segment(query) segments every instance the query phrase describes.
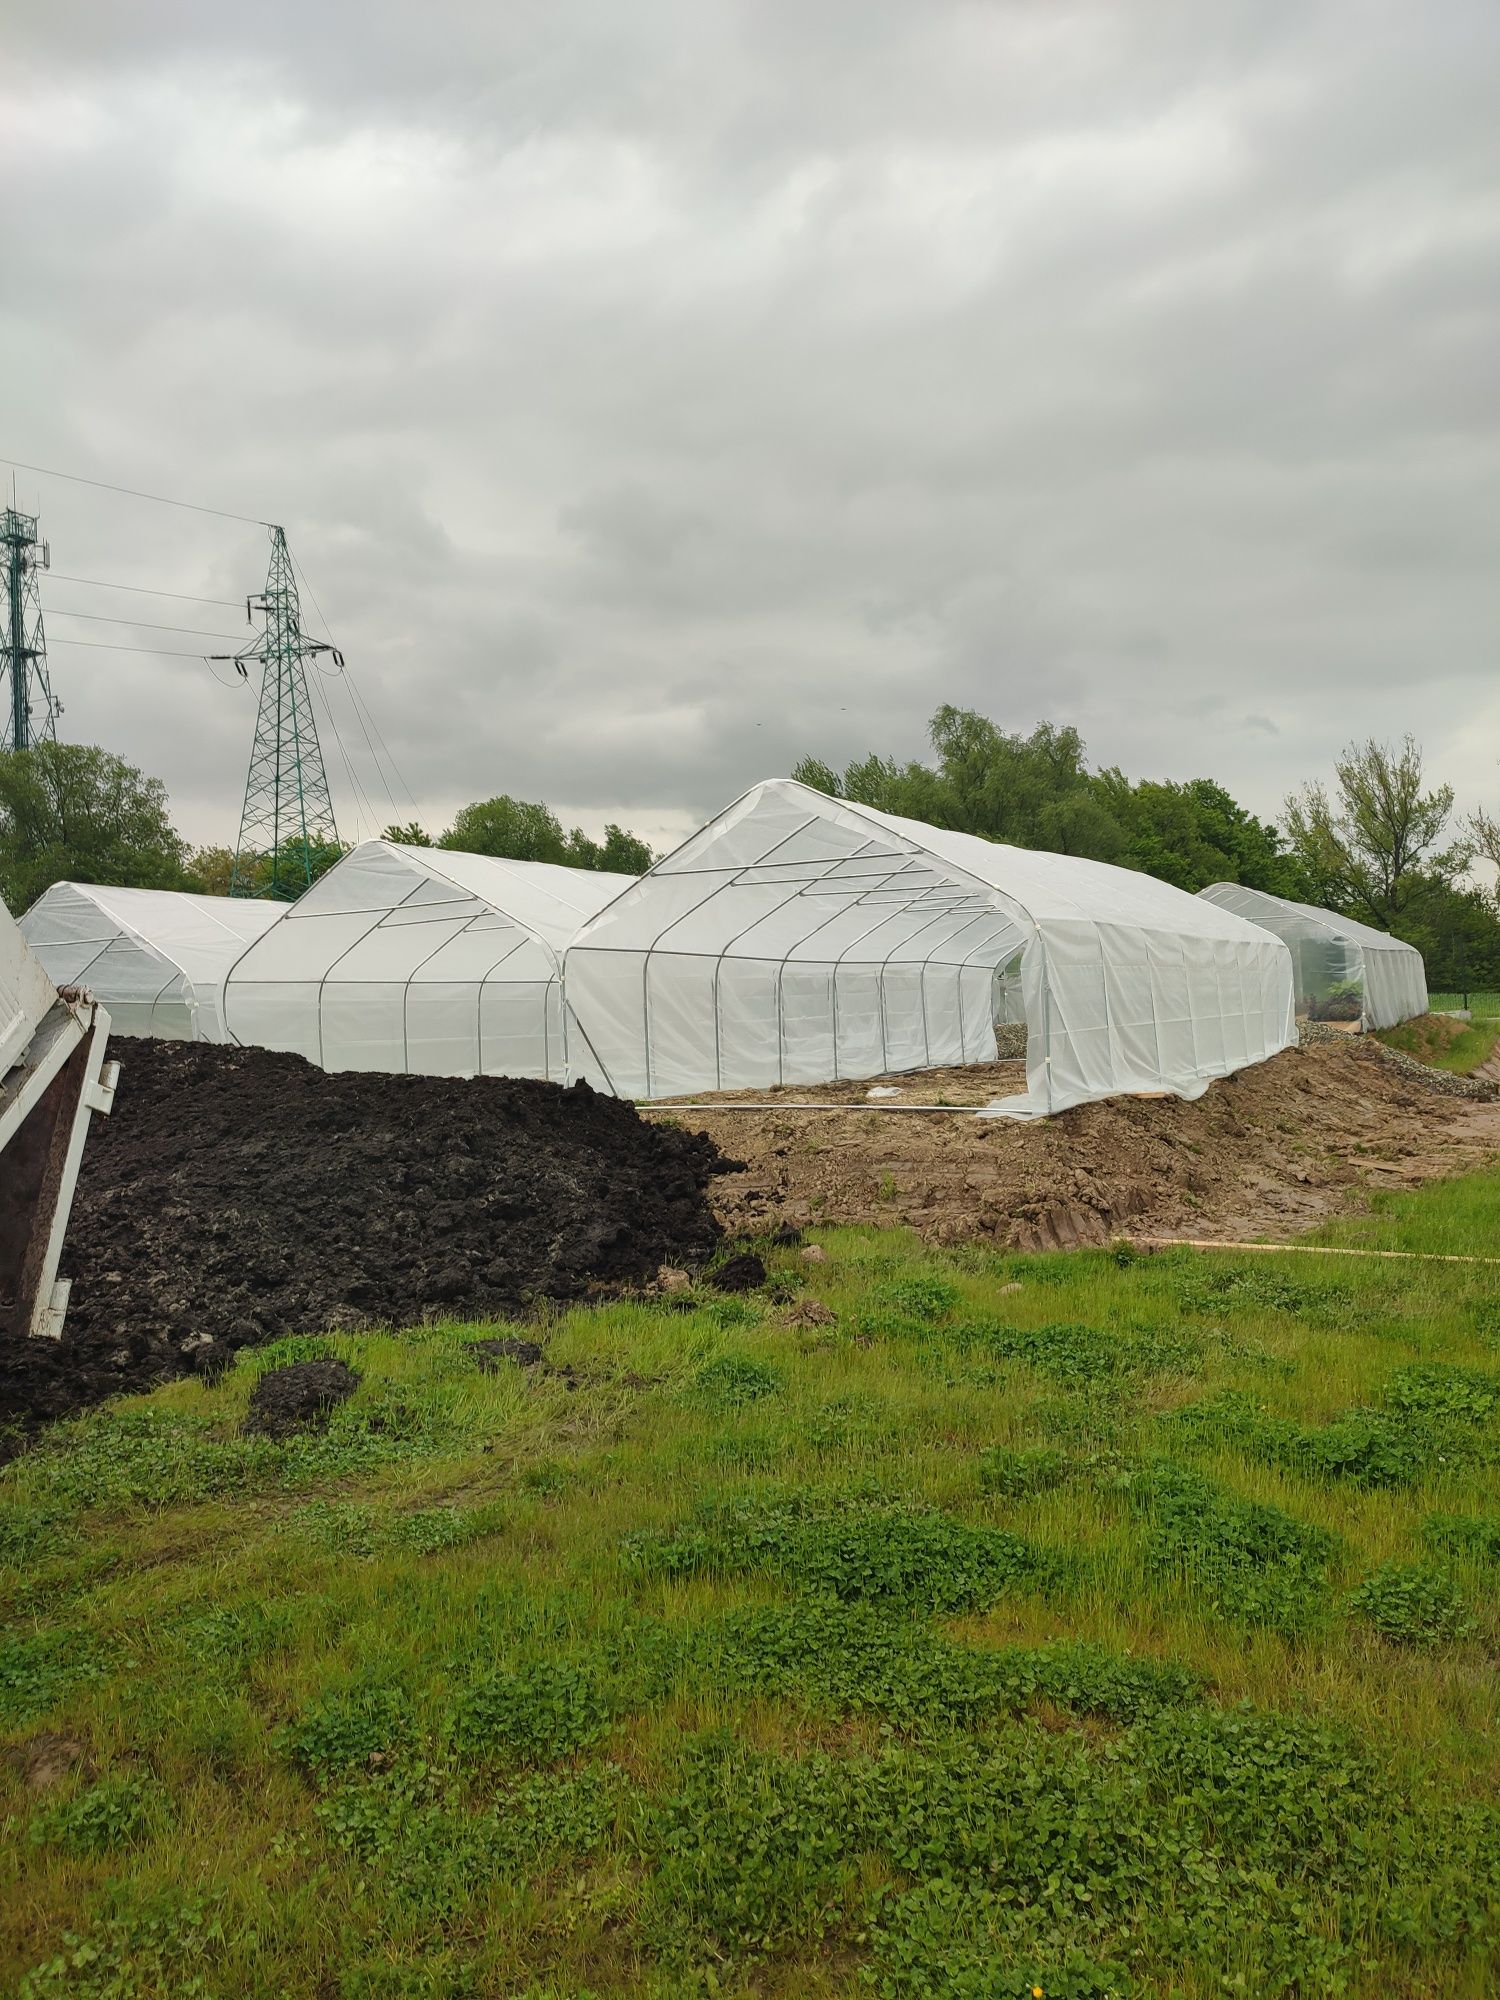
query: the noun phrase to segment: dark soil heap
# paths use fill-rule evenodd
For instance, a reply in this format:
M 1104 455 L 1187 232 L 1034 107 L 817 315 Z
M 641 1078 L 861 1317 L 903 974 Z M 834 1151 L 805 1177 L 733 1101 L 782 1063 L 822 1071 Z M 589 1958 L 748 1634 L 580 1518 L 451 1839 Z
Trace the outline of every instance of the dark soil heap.
M 74 1282 L 63 1342 L 0 1342 L 0 1417 L 45 1420 L 123 1389 L 140 1389 L 185 1372 L 207 1340 L 238 1349 L 290 1332 L 414 1324 L 439 1313 L 467 1318 L 518 1315 L 540 1299 L 565 1300 L 650 1279 L 662 1263 L 701 1264 L 720 1237 L 704 1192 L 712 1175 L 732 1170 L 709 1139 L 639 1118 L 631 1104 L 589 1090 L 521 1080 L 322 1072 L 297 1056 L 252 1049 L 138 1039 L 118 1044 L 122 1075 L 112 1115 L 92 1125 L 62 1267 Z
M 331 1357 L 271 1369 L 257 1380 L 251 1395 L 244 1433 L 284 1440 L 304 1430 L 321 1428 L 331 1411 L 353 1394 L 361 1378 L 342 1361 Z

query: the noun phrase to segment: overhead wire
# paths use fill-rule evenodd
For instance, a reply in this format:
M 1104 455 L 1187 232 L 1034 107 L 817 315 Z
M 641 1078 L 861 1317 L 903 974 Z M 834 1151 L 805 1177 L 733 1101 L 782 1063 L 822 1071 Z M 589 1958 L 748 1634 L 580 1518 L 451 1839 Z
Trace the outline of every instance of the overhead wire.
M 220 600 L 188 593 L 153 589 L 147 587 L 69 575 L 49 570 L 47 574 L 50 582 L 66 582 L 94 587 L 211 605 L 238 610 L 242 608 L 244 600 Z
M 207 636 L 228 641 L 243 638 L 244 634 L 224 634 L 204 628 L 182 628 L 169 623 L 117 617 L 110 614 L 92 614 L 54 606 L 47 611 L 48 620 L 64 616 L 96 622 L 104 622 L 122 626 L 171 632 L 195 636 Z
M 253 525 L 271 527 L 275 525 L 258 517 L 250 517 L 243 514 L 118 485 L 105 481 L 26 463 L 0 454 L 0 463 L 21 470 L 126 496 Z
M 391 784 L 384 771 L 372 735 L 379 740 L 391 772 L 415 810 L 420 811 L 415 797 L 390 752 L 371 710 L 341 653 L 341 664 L 331 672 L 324 672 L 324 679 L 342 678 L 347 686 L 354 715 L 359 724 L 377 776 L 389 802 L 392 819 L 397 819 L 400 810 Z M 294 568 L 306 590 L 329 645 L 334 644 L 333 632 L 305 570 L 295 554 L 289 551 Z M 330 718 L 334 712 L 325 692 Z
M 204 656 L 200 651 L 117 644 L 95 640 L 77 639 L 49 634 L 47 643 L 49 648 L 60 645 L 157 656 L 203 660 Z

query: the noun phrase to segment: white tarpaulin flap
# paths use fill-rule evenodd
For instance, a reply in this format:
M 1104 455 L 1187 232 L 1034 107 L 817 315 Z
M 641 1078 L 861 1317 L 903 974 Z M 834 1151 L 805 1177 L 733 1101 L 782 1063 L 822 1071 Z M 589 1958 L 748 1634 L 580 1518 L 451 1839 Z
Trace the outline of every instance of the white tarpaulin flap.
M 1027 1022 L 1028 1094 L 992 1108 L 1001 1115 L 1036 1116 L 1118 1092 L 1163 1091 L 1194 1097 L 1212 1080 L 1294 1042 L 1291 961 L 1284 945 L 1254 924 L 1150 877 L 1085 860 L 1008 847 L 834 800 L 787 779 L 759 784 L 581 928 L 564 958 L 571 1073 L 632 1097 L 827 1081 L 995 1058 L 995 1018 Z
M 224 978 L 236 958 L 280 921 L 286 906 L 275 902 L 168 891 L 66 882 L 51 886 L 21 920 L 20 930 L 55 984 L 86 987 L 109 1013 L 112 1033 L 219 1042 L 226 1040 L 221 1007 Z
M 1414 946 L 1351 918 L 1232 883 L 1217 883 L 1200 891 L 1202 897 L 1255 923 L 1282 939 L 1292 953 L 1297 1013 L 1311 1018 L 1360 1020 L 1371 1029 L 1388 1028 L 1428 1011 L 1424 959 Z
M 287 910 L 283 922 L 236 964 L 226 990 L 226 1018 L 232 1038 L 243 1044 L 293 1051 L 329 1070 L 355 1069 L 440 1075 L 487 1074 L 562 1080 L 567 1072 L 559 972 L 562 951 L 583 922 L 632 883 L 633 877 L 370 840 L 357 845 Z

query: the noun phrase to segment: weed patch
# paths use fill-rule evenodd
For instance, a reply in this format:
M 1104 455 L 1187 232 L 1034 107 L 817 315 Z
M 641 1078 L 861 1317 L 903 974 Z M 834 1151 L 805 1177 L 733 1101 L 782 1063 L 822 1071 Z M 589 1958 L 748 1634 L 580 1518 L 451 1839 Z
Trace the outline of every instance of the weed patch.
M 1158 1464 L 1131 1486 L 1132 1501 L 1147 1517 L 1146 1567 L 1157 1576 L 1181 1576 L 1213 1612 L 1238 1622 L 1266 1626 L 1287 1635 L 1305 1632 L 1325 1613 L 1330 1570 L 1339 1546 L 1327 1531 L 1297 1520 L 1278 1508 L 1240 1498 L 1177 1466 Z
M 20 1727 L 47 1713 L 80 1686 L 105 1677 L 108 1657 L 101 1643 L 90 1634 L 57 1628 L 28 1637 L 0 1635 L 0 1727 Z
M 966 1523 L 944 1513 L 899 1506 L 846 1507 L 823 1496 L 790 1495 L 779 1502 L 734 1501 L 701 1506 L 690 1525 L 676 1536 L 637 1536 L 627 1544 L 627 1562 L 642 1576 L 769 1574 L 789 1589 L 851 1602 L 868 1599 L 928 1611 L 957 1612 L 987 1607 L 1009 1590 L 1057 1581 L 1063 1568 L 1058 1557 L 1012 1533 Z
M 1419 1649 L 1433 1648 L 1462 1638 L 1472 1629 L 1465 1597 L 1449 1571 L 1431 1564 L 1391 1562 L 1375 1570 L 1346 1600 L 1350 1610 L 1370 1624 L 1388 1643 Z
M 1081 1387 L 1152 1373 L 1193 1371 L 1202 1355 L 1199 1341 L 1170 1330 L 1129 1332 L 1108 1330 L 1082 1323 L 1057 1322 L 1027 1329 L 1002 1323 L 972 1321 L 955 1326 L 951 1335 L 957 1344 L 1000 1360 L 1024 1362 L 1052 1381 L 1068 1387 Z
M 648 1937 L 689 1956 L 713 1949 L 740 1957 L 867 1938 L 872 1981 L 883 1994 L 971 1999 L 1012 1992 L 1023 1975 L 1049 1993 L 1159 1990 L 1185 1964 L 1256 1993 L 1335 1991 L 1347 1984 L 1371 1935 L 1489 1941 L 1500 1913 L 1500 1826 L 1493 1815 L 1419 1806 L 1337 1733 L 1282 1716 L 1186 1709 L 1138 1725 L 1111 1745 L 1005 1724 L 984 1740 L 952 1740 L 864 1757 L 781 1757 L 751 1752 L 725 1734 L 701 1740 L 690 1753 L 679 1792 L 663 1806 L 661 1855 L 645 1914 Z
M 1486 1564 L 1500 1564 L 1500 1516 L 1472 1516 L 1437 1514 L 1428 1517 L 1423 1524 L 1422 1535 L 1430 1546 Z
M 154 2000 L 167 1993 L 182 2000 L 209 2000 L 216 1988 L 209 1984 L 227 1941 L 218 1903 L 167 1893 L 150 1898 L 127 1914 L 105 1917 L 81 1932 L 64 1932 L 61 1951 L 37 1966 L 20 1981 L 19 2000 Z
M 585 1665 L 556 1658 L 493 1674 L 470 1689 L 459 1701 L 452 1719 L 452 1742 L 460 1755 L 479 1760 L 496 1759 L 523 1764 L 551 1764 L 598 1740 L 611 1724 L 612 1710 L 595 1673 Z
M 1343 1481 L 1368 1489 L 1402 1489 L 1489 1456 L 1486 1441 L 1477 1437 L 1471 1423 L 1419 1412 L 1355 1407 L 1324 1425 L 1306 1427 L 1269 1415 L 1244 1393 L 1232 1391 L 1176 1413 L 1168 1421 L 1179 1434 L 1203 1443 L 1230 1443 L 1254 1457 L 1325 1483 Z
M 982 1454 L 979 1463 L 979 1482 L 984 1490 L 1009 1498 L 1023 1498 L 1053 1490 L 1068 1481 L 1074 1470 L 1074 1461 L 1060 1450 L 1049 1447 L 1021 1448 L 991 1447 Z
M 781 1378 L 775 1370 L 748 1357 L 730 1355 L 720 1357 L 705 1364 L 698 1370 L 691 1386 L 691 1400 L 704 1409 L 714 1411 L 734 1410 L 777 1393 L 781 1386 Z
M 995 1649 L 961 1645 L 870 1605 L 799 1604 L 737 1611 L 700 1629 L 686 1642 L 681 1672 L 684 1685 L 704 1695 L 727 1690 L 752 1699 L 775 1697 L 840 1714 L 877 1713 L 901 1728 L 967 1727 L 1048 1705 L 1074 1717 L 1092 1717 L 1122 1725 L 1202 1697 L 1202 1677 L 1175 1665 L 1087 1645 Z
M 169 1818 L 167 1797 L 155 1781 L 129 1774 L 103 1778 L 32 1817 L 28 1834 L 34 1845 L 56 1848 L 70 1856 L 92 1858 L 138 1844 L 163 1828 Z

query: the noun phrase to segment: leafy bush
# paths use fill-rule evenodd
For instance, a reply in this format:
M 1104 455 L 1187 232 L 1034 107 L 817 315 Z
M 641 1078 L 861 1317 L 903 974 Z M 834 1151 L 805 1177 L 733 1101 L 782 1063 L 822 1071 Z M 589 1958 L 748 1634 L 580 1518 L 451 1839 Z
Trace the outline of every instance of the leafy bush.
M 1072 1461 L 1065 1453 L 1050 1447 L 1023 1448 L 991 1447 L 984 1452 L 979 1463 L 979 1483 L 986 1490 L 1011 1498 L 1021 1498 L 1052 1490 L 1066 1482 L 1072 1471 Z
M 162 1826 L 166 1816 L 166 1796 L 152 1780 L 132 1775 L 107 1776 L 33 1816 L 29 1836 L 35 1844 L 55 1847 L 74 1857 L 94 1857 L 140 1843 Z
M 627 1562 L 646 1575 L 739 1574 L 761 1570 L 794 1589 L 847 1602 L 868 1598 L 930 1611 L 954 1612 L 986 1607 L 1010 1589 L 1054 1581 L 1061 1570 L 1057 1557 L 1006 1531 L 975 1526 L 941 1513 L 894 1506 L 846 1506 L 822 1496 L 788 1495 L 779 1502 L 740 1501 L 700 1507 L 689 1527 L 675 1537 L 637 1536 L 626 1541 Z
M 1432 1564 L 1389 1562 L 1376 1570 L 1347 1598 L 1349 1609 L 1366 1620 L 1390 1643 L 1420 1649 L 1430 1649 L 1465 1636 L 1471 1629 L 1464 1595 L 1449 1572 Z
M 1319 1620 L 1325 1609 L 1330 1568 L 1339 1548 L 1335 1537 L 1325 1530 L 1296 1519 L 1276 1507 L 1241 1498 L 1180 1467 L 1163 1465 L 1152 1467 L 1131 1493 L 1136 1505 L 1147 1513 L 1150 1525 L 1146 1548 L 1147 1568 L 1157 1575 L 1182 1575 L 1216 1613 L 1241 1622 L 1268 1626 L 1287 1635 L 1303 1632 Z
M 471 1688 L 459 1699 L 452 1720 L 452 1741 L 461 1754 L 482 1759 L 499 1758 L 530 1764 L 552 1763 L 599 1739 L 611 1723 L 611 1708 L 591 1668 L 559 1658 L 495 1673 Z

